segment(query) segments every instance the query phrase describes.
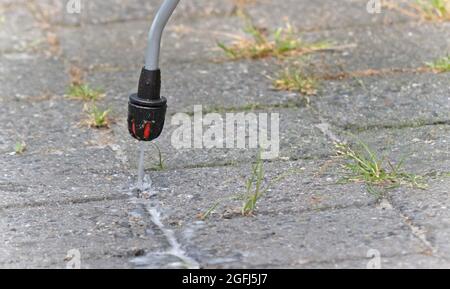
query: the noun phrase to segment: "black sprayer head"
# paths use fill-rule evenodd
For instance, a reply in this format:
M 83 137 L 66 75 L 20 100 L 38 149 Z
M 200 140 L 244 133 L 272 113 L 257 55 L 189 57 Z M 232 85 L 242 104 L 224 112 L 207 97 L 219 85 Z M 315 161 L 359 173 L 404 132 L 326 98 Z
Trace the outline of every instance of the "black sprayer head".
M 159 70 L 150 71 L 143 68 L 140 76 L 138 92 L 139 93 L 131 95 L 129 100 L 128 123 L 129 133 L 135 138 L 140 141 L 151 141 L 157 139 L 162 132 L 164 125 L 167 106 L 167 100 L 163 97 L 160 96 L 161 84 L 161 71 Z

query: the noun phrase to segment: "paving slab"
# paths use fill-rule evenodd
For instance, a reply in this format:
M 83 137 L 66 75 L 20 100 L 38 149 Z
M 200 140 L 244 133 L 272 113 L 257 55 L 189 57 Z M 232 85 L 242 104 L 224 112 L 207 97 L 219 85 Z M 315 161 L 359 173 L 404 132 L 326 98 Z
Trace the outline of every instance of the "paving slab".
M 6 3 L 5 6 L 0 6 L 0 55 L 10 52 L 17 52 L 32 51 L 41 48 L 45 42 L 42 30 L 40 28 L 30 12 L 24 6 L 13 5 L 10 3 Z
M 448 173 L 450 168 L 450 158 L 449 153 L 450 133 L 448 125 L 432 125 L 428 126 L 406 128 L 369 130 L 360 133 L 343 135 L 341 136 L 353 142 L 363 141 L 369 145 L 380 157 L 384 156 L 394 162 L 399 164 L 403 159 L 403 165 L 404 169 L 419 175 L 432 175 L 438 173 Z
M 312 32 L 303 34 L 304 40 L 309 42 L 326 41 L 331 42 L 335 47 L 340 48 L 331 53 L 324 53 L 313 55 L 309 61 L 317 66 L 317 74 L 327 74 L 331 75 L 347 72 L 374 70 L 405 69 L 414 69 L 426 66 L 426 64 L 444 56 L 448 53 L 450 29 L 450 23 L 419 23 L 413 22 L 384 26 L 378 26 L 356 27 L 343 29 Z
M 128 177 L 124 172 L 123 163 L 120 159 L 111 140 L 114 136 L 108 131 L 95 130 L 79 125 L 83 118 L 82 103 L 57 97 L 56 98 L 36 101 L 30 98 L 9 102 L 1 106 L 0 159 L 2 163 L 0 176 L 1 184 L 0 189 L 2 197 L 1 207 L 40 203 L 65 202 L 69 200 L 80 200 L 104 198 L 117 198 L 121 188 L 126 184 Z M 15 144 L 23 141 L 27 147 L 23 154 L 14 154 Z
M 10 101 L 22 97 L 31 97 L 51 95 L 63 95 L 67 89 L 69 78 L 64 66 L 63 62 L 52 57 L 46 57 L 39 54 L 32 54 L 24 52 L 19 52 L 2 56 L 0 60 L 0 81 L 2 84 L 0 92 L 0 101 Z
M 113 199 L 122 198 L 124 192 L 127 188 L 128 177 L 123 175 L 121 170 L 107 166 L 107 161 L 115 156 L 114 154 L 104 150 L 92 150 L 81 153 L 71 152 L 66 152 L 61 155 L 44 155 L 15 158 L 1 158 L 4 165 L 1 170 L 1 181 L 0 194 L 2 198 L 0 203 L 1 207 L 26 206 L 45 203 L 85 202 L 90 200 Z M 92 166 L 93 162 L 99 165 Z
M 145 234 L 145 227 L 133 226 L 135 221 L 130 214 L 134 206 L 124 201 L 107 201 L 81 204 L 58 206 L 45 206 L 33 208 L 24 208 L 12 210 L 7 210 L 0 212 L 2 221 L 2 249 L 10 253 L 10 258 L 0 257 L 0 267 L 5 268 L 66 268 L 68 251 L 74 249 L 81 253 L 81 268 L 89 268 L 101 261 L 101 267 L 118 267 L 118 261 L 122 268 L 131 267 L 128 260 L 141 250 L 158 246 L 158 239 Z
M 440 177 L 436 177 L 430 184 L 428 190 L 414 190 L 403 188 L 405 189 L 397 190 L 390 194 L 392 202 L 397 208 L 415 224 L 434 230 L 443 229 L 449 229 L 450 219 L 448 208 L 448 190 L 449 178 L 444 176 Z
M 409 21 L 412 20 L 403 15 L 388 10 L 384 10 L 379 14 L 370 14 L 367 10 L 367 1 L 363 0 L 350 0 L 336 1 L 328 0 L 308 1 L 304 0 L 300 1 L 295 0 L 279 1 L 272 0 L 270 1 L 259 1 L 254 5 L 249 5 L 245 8 L 251 16 L 262 24 L 268 23 L 272 25 L 282 25 L 286 18 L 295 25 L 302 28 L 302 30 L 315 30 L 336 29 L 363 26 L 388 25 L 394 23 Z
M 362 130 L 372 127 L 394 126 L 392 127 L 413 126 L 423 124 L 439 122 L 447 123 L 449 119 L 449 108 L 450 102 L 448 98 L 449 86 L 448 86 L 450 74 L 430 74 L 409 74 L 393 76 L 365 78 L 360 81 L 354 80 L 339 82 L 328 82 L 324 84 L 322 95 L 316 98 L 312 98 L 313 106 L 321 116 L 335 126 L 352 130 Z
M 434 255 L 439 256 L 448 260 L 450 249 L 448 242 L 450 231 L 450 222 L 448 206 L 448 197 L 449 178 L 447 172 L 447 176 L 437 176 L 431 181 L 427 190 L 414 190 L 406 189 L 398 190 L 392 193 L 390 198 L 394 206 L 415 226 L 425 239 L 429 242 L 431 247 L 435 250 Z
M 2 136 L 4 140 L 5 147 L 0 153 L 6 153 L 11 152 L 17 142 L 24 141 L 28 144 L 26 149 L 30 153 L 37 153 L 77 148 L 91 139 L 95 136 L 94 131 L 90 130 L 86 127 L 81 125 L 82 120 L 87 117 L 83 111 L 83 103 L 76 101 L 72 101 L 60 96 L 48 95 L 44 94 L 35 96 L 21 96 L 9 101 L 4 101 L 0 109 L 2 114 L 1 119 Z
M 376 249 L 388 256 L 411 253 L 419 253 L 424 249 L 420 241 L 416 240 L 398 216 L 393 211 L 383 211 L 376 208 L 365 207 L 309 213 L 300 215 L 269 216 L 259 216 L 255 218 L 238 218 L 225 221 L 211 221 L 206 224 L 203 231 L 192 238 L 192 246 L 201 252 L 208 252 L 215 257 L 219 256 L 230 262 L 226 263 L 208 265 L 208 258 L 199 256 L 206 267 L 219 268 L 307 268 L 309 262 L 339 260 L 351 258 L 365 258 L 369 249 Z M 366 268 L 362 265 L 354 268 Z M 215 242 L 218 237 L 222 242 Z

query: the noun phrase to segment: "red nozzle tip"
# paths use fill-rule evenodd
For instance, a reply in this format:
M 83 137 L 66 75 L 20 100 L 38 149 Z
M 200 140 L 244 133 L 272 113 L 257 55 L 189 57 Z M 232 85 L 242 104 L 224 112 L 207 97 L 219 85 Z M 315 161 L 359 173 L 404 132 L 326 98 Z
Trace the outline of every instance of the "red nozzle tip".
M 145 139 L 149 139 L 151 135 L 151 122 L 150 124 L 149 122 L 145 124 L 144 131 L 144 137 Z

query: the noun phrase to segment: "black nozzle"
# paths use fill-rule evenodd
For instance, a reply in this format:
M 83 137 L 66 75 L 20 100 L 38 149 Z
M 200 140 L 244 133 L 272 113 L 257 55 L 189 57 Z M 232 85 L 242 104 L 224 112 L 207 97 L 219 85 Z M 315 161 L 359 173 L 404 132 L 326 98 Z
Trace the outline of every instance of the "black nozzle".
M 141 74 L 139 82 L 138 93 L 130 96 L 129 100 L 128 123 L 129 132 L 135 139 L 142 141 L 151 141 L 158 138 L 161 134 L 164 126 L 167 107 L 167 100 L 163 97 L 160 96 L 161 84 L 161 71 L 159 70 L 150 71 L 143 68 Z

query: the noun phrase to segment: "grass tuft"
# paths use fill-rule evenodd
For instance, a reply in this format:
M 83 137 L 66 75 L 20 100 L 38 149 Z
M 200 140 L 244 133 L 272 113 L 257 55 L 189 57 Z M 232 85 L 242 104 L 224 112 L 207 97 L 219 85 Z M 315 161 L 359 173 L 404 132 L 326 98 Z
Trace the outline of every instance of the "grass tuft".
M 386 190 L 396 188 L 404 185 L 408 185 L 415 188 L 426 189 L 427 185 L 422 182 L 422 177 L 403 171 L 403 160 L 395 166 L 391 161 L 384 157 L 380 157 L 363 142 L 358 142 L 358 148 L 353 150 L 349 145 L 340 143 L 335 145 L 337 154 L 345 160 L 343 167 L 349 174 L 343 180 L 347 182 L 362 183 L 366 184 L 368 192 L 374 195 L 379 199 L 384 197 Z
M 446 20 L 446 21 L 450 20 L 450 1 L 448 0 L 416 0 L 417 4 L 419 8 L 419 11 L 421 11 L 426 19 L 429 20 Z
M 270 187 L 263 188 L 264 174 L 265 174 L 263 161 L 261 157 L 260 151 L 257 156 L 256 163 L 252 165 L 252 173 L 250 177 L 246 181 L 246 191 L 244 195 L 244 202 L 241 211 L 243 215 L 247 216 L 253 214 L 256 209 L 257 204 L 260 199 L 267 191 Z
M 93 102 L 103 98 L 104 94 L 101 90 L 97 90 L 90 87 L 89 85 L 85 84 L 72 84 L 69 89 L 68 91 L 68 95 L 67 96 L 71 99 L 80 100 L 86 102 Z
M 89 126 L 90 127 L 99 129 L 104 128 L 109 128 L 110 122 L 109 113 L 110 115 L 110 110 L 104 110 L 100 109 L 94 104 L 90 106 L 85 106 L 85 110 L 87 114 L 88 118 L 85 120 L 85 124 Z
M 309 96 L 318 94 L 317 93 L 318 82 L 315 78 L 308 76 L 300 70 L 290 69 L 292 68 L 288 68 L 282 71 L 274 82 L 274 87 L 279 90 L 293 91 Z
M 319 50 L 325 49 L 330 47 L 329 43 L 324 42 L 308 44 L 303 42 L 298 36 L 294 28 L 289 23 L 284 27 L 268 32 L 258 27 L 252 22 L 248 16 L 244 16 L 246 23 L 244 31 L 249 37 L 235 41 L 232 45 L 228 46 L 220 41 L 217 46 L 222 49 L 227 57 L 233 60 L 244 59 L 260 59 L 269 57 L 282 58 L 287 56 L 307 54 Z
M 23 152 L 24 154 L 27 148 L 27 146 L 25 142 L 21 141 L 22 142 L 17 142 L 14 147 L 14 154 L 19 155 L 23 154 Z
M 153 145 L 156 149 L 158 153 L 158 164 L 153 167 L 153 170 L 156 171 L 164 171 L 166 167 L 165 168 L 165 164 L 161 149 L 160 148 L 156 143 L 152 143 Z
M 259 152 L 257 156 L 256 160 L 252 166 L 251 174 L 245 182 L 245 193 L 240 193 L 230 197 L 217 200 L 206 212 L 198 215 L 201 220 L 206 220 L 220 205 L 223 201 L 241 201 L 243 202 L 238 214 L 245 216 L 252 216 L 256 212 L 258 203 L 265 194 L 270 190 L 272 186 L 281 181 L 290 175 L 301 171 L 302 170 L 291 169 L 268 182 L 265 181 L 266 177 L 265 176 L 264 163 L 261 157 L 261 152 Z
M 439 59 L 438 59 L 430 63 L 426 63 L 426 65 L 435 71 L 439 73 L 448 72 L 450 72 L 450 55 L 446 56 Z

